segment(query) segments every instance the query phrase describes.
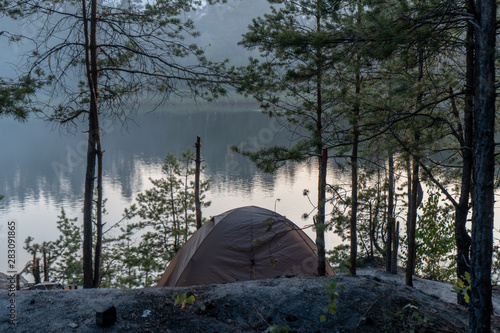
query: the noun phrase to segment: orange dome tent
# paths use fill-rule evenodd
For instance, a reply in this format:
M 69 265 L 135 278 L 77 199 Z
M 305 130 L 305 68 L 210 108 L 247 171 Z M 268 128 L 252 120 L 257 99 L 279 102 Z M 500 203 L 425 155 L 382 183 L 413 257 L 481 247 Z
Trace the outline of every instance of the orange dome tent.
M 249 206 L 234 209 L 214 217 L 193 234 L 178 252 L 168 266 L 157 286 L 184 286 L 214 284 L 269 278 L 288 275 L 300 275 L 315 276 L 317 272 L 317 248 L 313 241 L 298 227 L 294 223 L 282 216 L 272 211 L 259 207 Z M 334 275 L 330 265 L 326 263 L 327 275 Z

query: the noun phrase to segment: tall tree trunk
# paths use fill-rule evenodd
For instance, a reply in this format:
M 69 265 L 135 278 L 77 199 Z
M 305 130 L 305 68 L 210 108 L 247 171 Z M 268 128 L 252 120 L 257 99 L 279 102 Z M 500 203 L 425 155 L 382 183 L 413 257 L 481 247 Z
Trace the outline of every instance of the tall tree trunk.
M 89 288 L 93 287 L 92 246 L 92 214 L 94 183 L 96 165 L 97 145 L 99 133 L 98 112 L 97 98 L 98 84 L 97 55 L 97 0 L 91 0 L 90 27 L 90 33 L 88 29 L 89 18 L 87 18 L 86 7 L 86 1 L 82 0 L 85 40 L 85 51 L 88 85 L 90 98 L 88 142 L 84 200 L 83 241 L 83 262 L 84 288 Z
M 92 128 L 89 132 L 88 137 L 87 162 L 85 184 L 84 200 L 83 235 L 83 258 L 84 288 L 91 288 L 93 284 L 92 251 L 93 253 L 92 244 L 92 233 L 93 235 L 92 215 L 93 197 L 94 185 L 95 169 L 96 155 L 95 138 L 93 134 L 94 116 L 92 111 L 89 115 L 89 127 Z
M 370 240 L 369 249 L 369 254 L 370 260 L 373 260 L 374 253 L 373 249 L 375 241 L 375 230 L 373 218 L 372 204 L 370 200 L 369 205 L 369 242 Z
M 324 60 L 322 52 L 316 49 L 316 103 L 316 127 L 313 138 L 316 146 L 316 153 L 318 157 L 318 212 L 315 220 L 316 240 L 318 255 L 318 276 L 326 276 L 326 264 L 325 241 L 324 232 L 325 234 L 325 215 L 326 193 L 326 183 L 328 159 L 328 149 L 324 148 L 323 137 L 323 109 L 322 88 Z M 316 30 L 319 34 L 321 30 L 321 13 L 320 2 L 317 0 L 316 25 Z
M 418 161 L 414 157 L 412 164 L 412 177 L 411 196 L 409 206 L 409 217 L 407 229 L 408 247 L 406 274 L 406 285 L 413 286 L 412 279 L 414 271 L 415 265 L 415 242 L 416 224 L 418 204 L 418 193 L 420 185 L 419 182 L 419 166 Z M 418 141 L 418 133 L 414 136 Z
M 359 133 L 359 114 L 360 108 L 359 101 L 356 101 L 353 110 L 353 136 L 351 160 L 351 205 L 350 228 L 350 274 L 354 277 L 356 274 L 357 248 L 357 221 L 358 199 L 358 159 Z M 358 70 L 357 68 L 355 80 L 355 92 L 356 98 L 359 98 L 361 90 L 361 80 L 359 68 Z
M 407 180 L 407 198 L 408 206 L 407 211 L 407 215 L 406 232 L 408 236 L 409 230 L 409 222 L 407 222 L 411 220 L 411 214 L 412 210 L 411 206 L 412 202 L 412 162 L 410 154 L 407 158 L 406 162 Z
M 399 272 L 397 271 L 398 265 L 397 267 L 398 258 L 399 238 L 399 220 L 396 224 L 394 231 L 393 240 L 392 254 L 391 271 L 392 274 L 396 274 Z
M 183 240 L 184 244 L 186 242 L 188 238 L 189 222 L 189 212 L 188 205 L 189 207 L 188 199 L 189 177 L 189 166 L 191 162 L 191 160 L 187 158 L 186 161 L 185 178 L 183 198 L 184 202 L 183 201 L 184 221 L 184 225 L 185 231 L 183 235 Z
M 325 232 L 325 213 L 326 191 L 327 162 L 328 158 L 328 151 L 325 147 L 322 152 L 322 155 L 318 157 L 319 170 L 318 181 L 318 212 L 315 223 L 316 235 L 316 242 L 318 253 L 318 276 L 326 276 L 326 266 L 325 243 L 324 230 Z
M 397 256 L 397 253 L 394 253 L 393 244 L 393 238 L 395 229 L 394 212 L 394 163 L 393 156 L 392 152 L 389 152 L 388 161 L 388 188 L 387 227 L 386 252 L 386 271 L 391 273 L 392 269 L 392 256 L 395 255 Z
M 200 197 L 200 184 L 201 162 L 201 145 L 200 138 L 201 137 L 197 136 L 197 140 L 195 146 L 196 150 L 195 171 L 195 193 L 194 191 L 195 207 L 196 217 L 197 229 L 200 229 L 202 225 L 202 217 Z
M 97 140 L 97 191 L 96 214 L 96 240 L 94 258 L 94 267 L 93 288 L 99 288 L 101 280 L 102 243 L 103 233 L 102 211 L 103 193 L 103 166 L 102 164 L 103 152 L 101 148 L 100 137 L 100 132 L 96 138 Z
M 474 99 L 474 26 L 469 22 L 467 26 L 466 47 L 466 89 L 463 128 L 463 135 L 461 143 L 462 161 L 462 169 L 461 188 L 459 201 L 455 211 L 455 237 L 457 249 L 457 278 L 462 280 L 466 285 L 468 283 L 465 278 L 465 273 L 470 271 L 470 253 L 471 239 L 466 228 L 467 219 L 469 208 L 469 201 L 472 183 L 473 147 L 473 123 Z M 459 305 L 468 306 L 462 294 L 458 293 L 456 298 Z
M 352 150 L 351 161 L 351 205 L 350 228 L 350 274 L 355 277 L 356 274 L 357 250 L 357 220 L 358 198 L 358 149 L 359 133 L 355 130 Z
M 471 261 L 471 293 L 469 325 L 471 332 L 490 332 L 492 307 L 491 298 L 491 269 L 493 234 L 494 199 L 494 154 L 495 142 L 494 138 L 495 108 L 495 65 L 494 61 L 496 36 L 496 0 L 477 0 L 476 5 L 477 17 L 476 44 L 476 78 L 475 85 L 476 89 L 474 111 L 474 155 L 473 170 L 474 186 L 472 228 Z
M 379 219 L 380 207 L 382 199 L 381 196 L 381 191 L 380 186 L 377 190 L 376 200 L 375 205 L 375 209 L 374 207 L 373 211 L 371 207 L 372 205 L 370 201 L 370 214 L 371 228 L 370 232 L 371 242 L 374 248 L 377 252 L 381 254 L 385 252 L 384 245 L 380 246 L 378 241 L 380 235 L 378 234 L 379 226 L 381 230 Z M 372 251 L 371 256 L 373 260 L 374 251 Z M 384 238 L 382 235 L 382 243 L 384 242 Z M 380 183 L 380 172 L 379 174 L 379 185 Z
M 93 242 L 92 238 L 93 234 L 92 215 L 94 183 L 95 172 L 96 154 L 95 139 L 92 128 L 89 132 L 87 155 L 87 163 L 85 183 L 84 204 L 83 240 L 83 259 L 84 281 L 84 288 L 91 288 L 93 285 L 93 269 L 92 264 Z M 93 116 L 89 116 L 89 124 L 93 125 L 95 121 Z
M 416 253 L 415 242 L 417 213 L 418 207 L 422 199 L 422 191 L 419 178 L 419 164 L 418 157 L 414 156 L 413 158 L 411 196 L 409 206 L 409 217 L 407 229 L 408 241 L 408 254 L 406 272 L 406 285 L 413 286 L 412 280 L 415 268 Z M 419 71 L 417 81 L 418 84 L 422 81 L 424 74 L 424 52 L 423 48 L 418 50 Z M 416 100 L 416 106 L 417 108 L 421 107 L 423 96 L 423 91 L 419 86 L 419 91 Z M 418 145 L 420 138 L 419 131 L 417 128 L 414 132 L 413 142 Z M 419 149 L 417 148 L 417 154 Z

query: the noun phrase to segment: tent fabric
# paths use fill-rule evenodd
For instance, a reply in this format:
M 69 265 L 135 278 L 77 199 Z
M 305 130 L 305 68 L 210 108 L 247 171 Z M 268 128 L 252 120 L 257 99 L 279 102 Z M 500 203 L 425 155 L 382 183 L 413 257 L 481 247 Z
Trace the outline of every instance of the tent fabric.
M 202 285 L 261 279 L 289 275 L 302 275 L 315 276 L 317 272 L 317 248 L 313 241 L 299 228 L 292 222 L 284 217 L 272 211 L 259 207 L 249 206 L 234 209 L 214 217 L 193 234 L 177 253 L 168 266 L 157 286 L 181 286 Z M 327 262 L 327 274 L 334 275 L 332 270 Z

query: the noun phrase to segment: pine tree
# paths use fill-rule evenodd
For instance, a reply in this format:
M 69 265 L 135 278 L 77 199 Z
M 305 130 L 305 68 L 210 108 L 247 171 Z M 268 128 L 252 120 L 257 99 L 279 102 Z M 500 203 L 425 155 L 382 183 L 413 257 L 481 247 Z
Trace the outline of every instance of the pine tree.
M 332 21 L 330 15 L 337 4 L 333 1 L 316 0 L 318 1 L 269 1 L 280 6 L 271 8 L 271 13 L 255 19 L 240 44 L 249 49 L 258 49 L 262 60 L 250 59 L 250 65 L 237 69 L 235 79 L 239 91 L 252 96 L 258 100 L 265 113 L 273 117 L 285 119 L 293 133 L 297 134 L 292 140 L 293 144 L 289 147 L 275 147 L 253 151 L 239 151 L 251 159 L 258 167 L 267 172 L 271 172 L 284 165 L 286 161 L 300 162 L 312 158 L 316 159 L 318 167 L 318 174 L 316 214 L 313 219 L 316 232 L 316 242 L 318 249 L 318 275 L 325 275 L 325 245 L 324 234 L 328 226 L 325 217 L 328 158 L 339 117 L 335 110 L 339 93 L 336 77 L 336 68 L 331 65 L 335 54 L 334 48 L 329 42 L 332 38 Z
M 131 273 L 137 277 L 136 284 L 147 286 L 154 285 L 167 265 L 196 228 L 194 183 L 195 159 L 194 152 L 190 148 L 182 153 L 180 158 L 170 153 L 166 155 L 162 169 L 164 174 L 164 178 L 150 179 L 153 187 L 137 195 L 136 203 L 125 210 L 125 217 L 131 221 L 122 231 L 121 241 L 125 246 L 120 256 L 125 266 L 119 275 L 126 276 Z M 210 202 L 205 201 L 204 193 L 209 187 L 209 181 L 201 181 L 200 186 L 200 199 L 202 207 L 208 207 Z
M 32 243 L 34 239 L 31 237 L 26 238 L 24 249 L 33 255 L 37 250 L 45 249 L 47 260 L 43 262 L 42 269 L 48 272 L 49 277 L 49 281 L 65 284 L 75 283 L 82 286 L 83 280 L 83 275 L 81 255 L 82 237 L 81 232 L 81 228 L 77 223 L 77 218 L 71 219 L 67 217 L 64 209 L 61 209 L 61 213 L 58 217 L 57 225 L 57 229 L 60 233 L 58 238 L 54 241 L 43 242 L 42 244 Z
M 5 9 L 13 12 L 22 19 L 44 21 L 41 29 L 35 39 L 38 45 L 28 57 L 27 74 L 48 70 L 47 77 L 53 79 L 45 92 L 48 102 L 41 110 L 48 119 L 71 125 L 77 118 L 85 118 L 88 128 L 87 167 L 85 176 L 83 234 L 84 288 L 98 287 L 102 233 L 102 165 L 104 151 L 101 140 L 101 124 L 105 116 L 126 121 L 125 110 L 133 109 L 138 105 L 140 92 L 156 92 L 155 98 L 149 98 L 154 103 L 161 103 L 173 95 L 211 98 L 224 93 L 217 76 L 211 74 L 211 68 L 218 67 L 205 58 L 201 49 L 185 40 L 197 37 L 192 20 L 184 19 L 182 14 L 190 11 L 201 3 L 194 0 L 168 1 L 157 1 L 153 4 L 134 1 L 118 1 L 114 2 L 93 0 L 77 2 L 69 0 L 55 2 L 34 0 L 29 0 L 7 5 Z M 94 188 L 96 188 L 97 214 L 97 234 L 95 248 L 92 237 L 92 209 L 94 198 Z M 194 61 L 189 64 L 185 59 Z

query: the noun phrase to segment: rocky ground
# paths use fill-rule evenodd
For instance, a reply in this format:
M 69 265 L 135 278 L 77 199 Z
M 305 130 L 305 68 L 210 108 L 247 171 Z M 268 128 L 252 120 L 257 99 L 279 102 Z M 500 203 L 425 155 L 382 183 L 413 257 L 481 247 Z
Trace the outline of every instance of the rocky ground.
M 184 288 L 149 288 L 129 290 L 103 289 L 91 290 L 87 289 L 44 291 L 39 290 L 19 291 L 15 294 L 16 325 L 8 324 L 9 299 L 7 291 L 0 291 L 0 332 L 192 332 L 260 332 L 271 331 L 274 325 L 276 332 L 281 332 L 278 327 L 286 328 L 291 332 L 466 332 L 468 320 L 467 310 L 455 304 L 456 296 L 451 290 L 451 285 L 415 278 L 415 288 L 405 286 L 403 273 L 396 276 L 384 272 L 380 269 L 362 269 L 355 278 L 342 273 L 337 276 L 336 315 L 326 315 L 325 322 L 320 319 L 329 301 L 324 286 L 330 283 L 330 278 L 293 277 Z M 116 321 L 111 326 L 103 328 L 97 324 L 96 313 L 100 313 L 113 306 L 116 310 Z M 194 295 L 194 304 L 188 304 L 183 308 L 175 303 L 175 298 Z M 494 317 L 493 331 L 500 332 L 500 318 Z M 499 300 L 495 297 L 496 312 L 500 309 Z

